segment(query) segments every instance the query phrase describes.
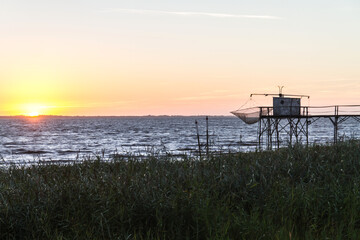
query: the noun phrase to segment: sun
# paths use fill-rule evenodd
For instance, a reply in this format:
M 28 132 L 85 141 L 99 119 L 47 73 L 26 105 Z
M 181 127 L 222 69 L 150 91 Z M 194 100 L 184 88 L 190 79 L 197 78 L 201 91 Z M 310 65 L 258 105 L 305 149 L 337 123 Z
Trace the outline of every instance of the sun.
M 57 110 L 59 107 L 52 103 L 20 103 L 12 106 L 13 111 L 13 115 L 17 116 L 36 117 L 42 116 L 55 115 L 59 114 Z
M 31 112 L 30 112 L 26 114 L 26 116 L 33 117 L 38 117 L 40 115 L 39 112 L 35 111 Z
M 22 115 L 29 117 L 37 117 L 44 114 L 45 110 L 46 110 L 46 106 L 43 104 L 26 103 L 28 104 L 22 104 L 21 109 Z

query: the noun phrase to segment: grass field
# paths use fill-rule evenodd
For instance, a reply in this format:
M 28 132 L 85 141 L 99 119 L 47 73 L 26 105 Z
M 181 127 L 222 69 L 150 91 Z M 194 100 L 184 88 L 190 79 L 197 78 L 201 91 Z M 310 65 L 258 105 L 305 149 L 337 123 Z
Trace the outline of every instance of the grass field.
M 114 159 L 105 162 L 100 157 L 82 162 L 64 165 L 56 164 L 25 166 L 11 166 L 0 171 L 0 239 L 360 239 L 360 146 L 358 141 L 350 141 L 333 146 L 292 147 L 270 152 L 227 154 L 212 156 L 208 159 L 198 160 L 190 158 L 175 160 L 170 156 L 158 158 L 150 157 L 146 160 L 128 159 Z

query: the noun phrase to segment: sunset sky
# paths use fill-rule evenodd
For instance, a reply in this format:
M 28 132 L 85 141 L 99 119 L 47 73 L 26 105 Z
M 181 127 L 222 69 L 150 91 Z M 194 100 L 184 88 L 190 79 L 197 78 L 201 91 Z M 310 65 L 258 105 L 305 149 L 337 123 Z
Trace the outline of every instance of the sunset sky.
M 278 85 L 285 86 L 283 92 L 310 95 L 310 105 L 360 104 L 360 0 L 305 0 L 301 1 L 259 0 L 223 0 L 219 1 L 203 0 L 164 1 L 156 0 L 8 0 L 0 2 L 0 115 L 42 114 L 57 115 L 202 115 L 228 115 L 248 100 L 250 93 L 278 93 Z

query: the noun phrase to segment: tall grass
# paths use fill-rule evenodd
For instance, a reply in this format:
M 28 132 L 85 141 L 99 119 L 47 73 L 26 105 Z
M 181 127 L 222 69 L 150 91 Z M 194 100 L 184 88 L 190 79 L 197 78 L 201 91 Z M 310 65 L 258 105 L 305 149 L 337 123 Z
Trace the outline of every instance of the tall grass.
M 12 166 L 0 171 L 0 239 L 328 239 L 358 239 L 360 235 L 360 144 L 354 140 L 334 146 L 291 147 L 271 152 L 263 152 L 228 154 L 210 157 L 201 161 L 185 157 L 180 160 L 174 160 L 170 156 L 162 158 L 150 157 L 144 160 L 115 158 L 110 161 L 104 161 L 99 157 L 79 163 L 64 165 L 34 165 L 30 167 Z

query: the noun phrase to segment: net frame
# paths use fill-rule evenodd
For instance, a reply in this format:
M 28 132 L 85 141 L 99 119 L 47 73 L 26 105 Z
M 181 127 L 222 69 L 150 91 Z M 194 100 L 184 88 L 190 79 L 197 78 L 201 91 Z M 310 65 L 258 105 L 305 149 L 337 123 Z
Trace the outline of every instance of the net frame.
M 260 119 L 261 115 L 268 115 L 271 113 L 272 109 L 273 108 L 269 108 L 251 107 L 250 108 L 240 109 L 231 112 L 231 113 L 239 118 L 244 122 L 247 124 L 252 124 L 257 123 Z

